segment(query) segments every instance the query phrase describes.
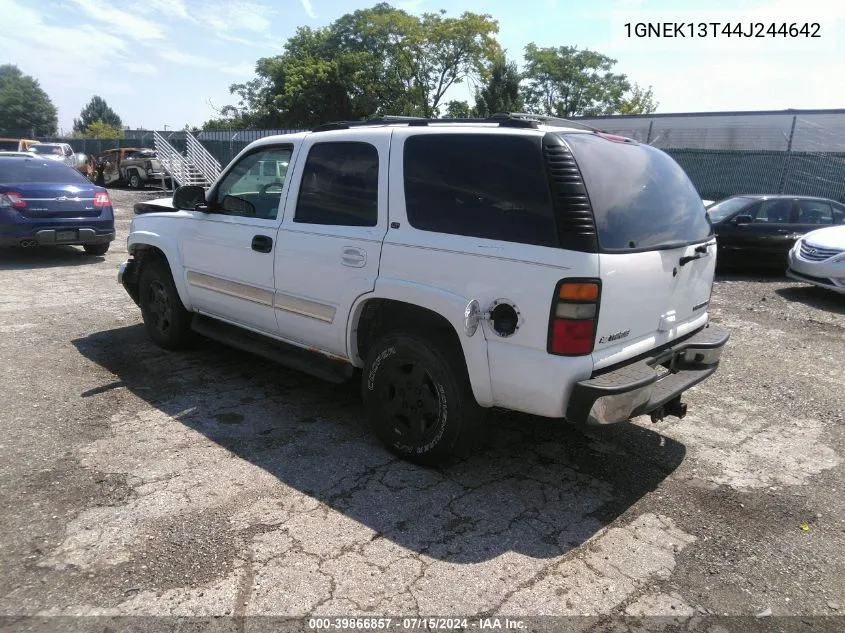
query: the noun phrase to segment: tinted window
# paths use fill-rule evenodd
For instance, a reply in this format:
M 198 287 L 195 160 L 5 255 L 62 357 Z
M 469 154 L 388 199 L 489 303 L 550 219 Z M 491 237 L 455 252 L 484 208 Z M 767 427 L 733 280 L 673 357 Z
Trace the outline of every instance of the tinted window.
M 0 182 L 5 184 L 26 183 L 80 183 L 91 184 L 89 180 L 76 170 L 59 162 L 36 158 L 15 157 L 17 158 L 0 158 Z
M 0 141 L 0 151 L 18 151 L 19 145 L 18 141 Z
M 485 134 L 414 135 L 406 140 L 404 154 L 404 173 L 405 195 L 408 220 L 413 227 L 423 230 L 547 246 L 557 246 L 557 237 L 548 183 L 539 143 L 534 138 Z
M 789 223 L 793 206 L 793 199 L 772 199 L 764 201 L 755 208 L 753 213 L 750 213 L 755 223 Z
M 309 152 L 305 166 L 294 218 L 294 222 L 327 225 L 356 226 L 376 226 L 378 216 L 378 181 L 379 159 L 377 149 L 368 143 L 358 142 L 329 142 L 314 144 Z
M 709 207 L 707 212 L 713 222 L 720 222 L 735 213 L 748 206 L 751 201 L 751 198 L 741 197 L 727 199 L 719 202 Z
M 683 169 L 667 154 L 648 145 L 615 142 L 594 134 L 584 133 L 571 133 L 563 135 L 570 147 L 583 176 L 594 213 L 601 247 L 608 250 L 647 249 L 705 240 L 712 235 L 712 228 L 701 198 Z
M 796 222 L 800 224 L 808 224 L 812 225 L 821 224 L 833 224 L 833 217 L 830 203 L 822 201 L 810 200 L 797 200 L 796 205 L 798 214 Z

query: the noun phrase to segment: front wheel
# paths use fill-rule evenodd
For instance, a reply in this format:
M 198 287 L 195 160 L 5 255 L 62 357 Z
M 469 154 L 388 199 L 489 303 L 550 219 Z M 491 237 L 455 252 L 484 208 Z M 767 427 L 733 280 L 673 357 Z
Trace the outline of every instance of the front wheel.
M 139 189 L 141 186 L 141 181 L 139 176 L 137 172 L 132 172 L 129 178 L 129 184 L 130 188 L 135 189 Z
M 164 260 L 143 261 L 139 282 L 139 303 L 145 328 L 153 341 L 162 348 L 173 350 L 188 346 L 193 338 L 191 329 L 192 313 L 185 308 L 180 299 L 167 264 Z
M 468 450 L 479 442 L 483 410 L 474 399 L 460 350 L 452 350 L 447 338 L 410 333 L 394 333 L 384 337 L 371 349 L 362 374 L 362 389 L 366 413 L 378 437 L 392 453 L 411 462 L 431 465 Z

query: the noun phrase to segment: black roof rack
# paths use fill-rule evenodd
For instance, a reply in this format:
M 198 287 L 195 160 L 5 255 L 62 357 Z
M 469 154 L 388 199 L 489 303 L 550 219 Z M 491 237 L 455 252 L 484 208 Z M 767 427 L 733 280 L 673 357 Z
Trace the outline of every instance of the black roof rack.
M 568 119 L 546 115 L 515 112 L 500 112 L 485 118 L 430 118 L 410 116 L 388 115 L 377 118 L 364 120 L 331 122 L 314 127 L 312 132 L 319 132 L 350 129 L 358 127 L 379 126 L 404 123 L 410 126 L 427 126 L 431 124 L 465 124 L 478 123 L 497 124 L 501 127 L 528 128 L 535 129 L 541 124 L 565 127 L 577 127 L 596 132 L 601 131 L 584 123 Z
M 317 132 L 350 129 L 358 127 L 378 126 L 404 123 L 410 126 L 427 126 L 431 124 L 471 124 L 476 123 L 497 124 L 501 127 L 530 128 L 536 129 L 541 122 L 538 118 L 530 118 L 534 115 L 520 116 L 511 116 L 507 113 L 498 113 L 489 117 L 483 118 L 429 118 L 409 116 L 385 115 L 379 118 L 354 121 L 339 121 L 327 123 L 314 127 L 312 131 Z

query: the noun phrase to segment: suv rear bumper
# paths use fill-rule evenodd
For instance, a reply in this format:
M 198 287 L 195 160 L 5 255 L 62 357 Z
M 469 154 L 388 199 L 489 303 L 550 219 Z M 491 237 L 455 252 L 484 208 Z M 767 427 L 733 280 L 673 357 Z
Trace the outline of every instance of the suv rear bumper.
M 652 413 L 679 397 L 683 392 L 702 381 L 716 371 L 724 347 L 730 336 L 729 330 L 708 325 L 689 338 L 656 352 L 652 355 L 607 371 L 596 374 L 590 379 L 575 384 L 570 398 L 566 415 L 567 420 L 577 423 L 598 424 L 611 424 L 626 421 L 637 416 Z

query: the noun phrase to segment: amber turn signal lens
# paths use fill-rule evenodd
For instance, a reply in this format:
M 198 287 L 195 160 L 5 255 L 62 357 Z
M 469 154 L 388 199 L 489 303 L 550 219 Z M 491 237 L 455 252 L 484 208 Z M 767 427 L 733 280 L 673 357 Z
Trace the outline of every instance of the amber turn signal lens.
M 594 283 L 565 283 L 560 286 L 559 294 L 559 298 L 563 300 L 576 301 L 595 301 L 598 299 L 599 291 L 598 285 Z

